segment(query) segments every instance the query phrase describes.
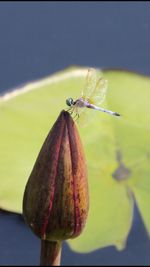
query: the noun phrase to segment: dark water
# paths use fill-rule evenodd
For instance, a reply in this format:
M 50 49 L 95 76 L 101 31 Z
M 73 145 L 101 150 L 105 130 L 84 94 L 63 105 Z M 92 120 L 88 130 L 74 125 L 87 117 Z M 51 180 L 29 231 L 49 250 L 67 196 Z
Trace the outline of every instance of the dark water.
M 111 68 L 124 68 L 146 74 L 150 74 L 150 2 L 139 2 L 52 2 L 0 2 L 0 91 L 3 92 L 8 89 L 31 80 L 37 79 L 62 69 L 71 65 L 84 65 Z M 118 252 L 112 247 L 107 248 L 90 253 L 85 255 L 74 253 L 64 244 L 62 261 L 63 265 L 88 265 L 92 264 L 97 265 L 150 265 L 150 242 L 148 238 L 143 224 L 136 208 L 133 227 L 129 237 L 126 250 L 122 252 Z M 24 224 L 20 216 L 4 213 L 0 213 L 0 265 L 38 265 L 40 245 L 39 241 Z
M 71 251 L 66 243 L 63 244 L 62 257 L 62 265 L 108 265 L 116 266 L 123 265 L 145 265 L 149 266 L 150 260 L 150 242 L 143 225 L 139 214 L 135 207 L 135 217 L 133 226 L 130 234 L 128 240 L 126 249 L 122 252 L 118 252 L 114 247 L 109 247 L 102 249 L 100 249 L 92 253 L 84 254 L 75 253 Z M 13 214 L 2 212 L 0 215 L 0 235 L 1 239 L 0 244 L 0 265 L 39 265 L 40 246 L 40 242 L 38 238 L 32 233 L 28 227 L 24 225 L 24 222 L 21 216 Z
M 1 91 L 25 82 L 42 77 L 71 65 L 86 65 L 102 67 L 120 67 L 142 72 L 150 75 L 150 54 L 149 50 L 150 44 L 150 3 L 143 1 L 139 2 L 60 2 L 30 2 L 0 2 L 0 69 L 1 73 L 0 78 L 0 89 Z

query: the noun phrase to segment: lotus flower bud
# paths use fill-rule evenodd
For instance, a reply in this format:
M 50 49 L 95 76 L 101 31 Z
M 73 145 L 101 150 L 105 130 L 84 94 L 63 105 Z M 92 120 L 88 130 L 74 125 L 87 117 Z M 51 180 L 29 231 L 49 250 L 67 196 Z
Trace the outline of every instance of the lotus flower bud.
M 25 220 L 37 236 L 44 240 L 52 241 L 59 240 L 63 240 L 76 237 L 81 233 L 85 225 L 87 217 L 89 204 L 86 164 L 82 145 L 76 126 L 72 118 L 68 112 L 62 111 L 48 135 L 44 143 L 38 156 L 28 181 L 25 189 L 23 203 L 23 213 Z

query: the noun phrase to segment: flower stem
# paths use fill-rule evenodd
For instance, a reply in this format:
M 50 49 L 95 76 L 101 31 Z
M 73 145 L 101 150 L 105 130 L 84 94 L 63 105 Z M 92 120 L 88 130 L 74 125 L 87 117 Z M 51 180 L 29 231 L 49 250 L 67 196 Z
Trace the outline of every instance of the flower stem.
M 41 251 L 40 266 L 60 266 L 61 255 L 62 243 L 61 241 L 51 241 L 41 240 Z

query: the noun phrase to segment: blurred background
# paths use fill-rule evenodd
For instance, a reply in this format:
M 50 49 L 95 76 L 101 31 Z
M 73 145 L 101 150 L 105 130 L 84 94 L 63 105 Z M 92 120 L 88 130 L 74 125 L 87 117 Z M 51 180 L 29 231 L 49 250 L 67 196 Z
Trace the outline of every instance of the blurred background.
M 114 2 L 116 1 L 108 2 L 81 2 L 64 2 L 30 2 L 0 2 L 0 92 L 2 93 L 21 84 L 44 77 L 72 65 L 89 66 L 104 68 L 117 68 L 126 69 L 139 72 L 150 76 L 150 2 Z M 64 245 L 62 255 L 62 265 L 70 265 L 150 265 L 150 242 L 139 214 L 135 206 L 135 213 L 133 226 L 129 236 L 126 249 L 120 253 L 113 247 L 109 247 L 87 254 L 80 254 L 72 252 L 66 243 Z M 18 215 L 0 211 L 0 265 L 39 265 L 40 242 L 25 225 L 23 219 Z

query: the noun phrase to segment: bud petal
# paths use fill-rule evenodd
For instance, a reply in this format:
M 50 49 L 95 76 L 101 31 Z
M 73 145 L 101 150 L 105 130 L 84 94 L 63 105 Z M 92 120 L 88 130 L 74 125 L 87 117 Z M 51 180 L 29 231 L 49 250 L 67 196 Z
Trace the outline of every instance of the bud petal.
M 59 116 L 47 137 L 42 147 L 34 166 L 26 186 L 23 201 L 23 214 L 26 221 L 32 229 L 40 238 L 53 241 L 58 240 L 63 240 L 76 237 L 81 233 L 85 225 L 88 212 L 89 203 L 88 202 L 89 198 L 88 194 L 87 173 L 83 149 L 77 129 L 75 124 L 69 113 L 65 111 L 62 111 Z

